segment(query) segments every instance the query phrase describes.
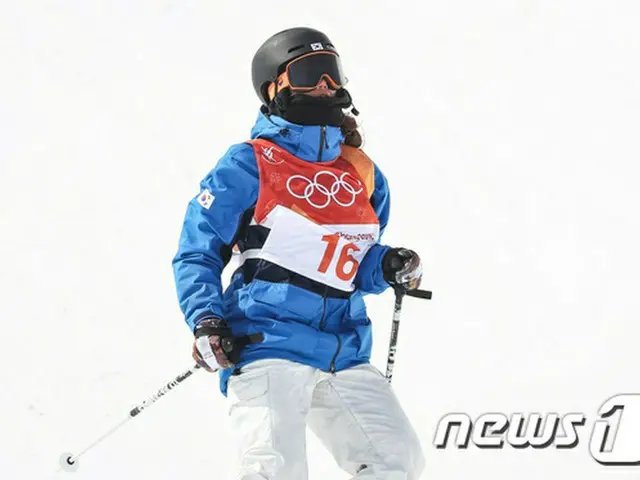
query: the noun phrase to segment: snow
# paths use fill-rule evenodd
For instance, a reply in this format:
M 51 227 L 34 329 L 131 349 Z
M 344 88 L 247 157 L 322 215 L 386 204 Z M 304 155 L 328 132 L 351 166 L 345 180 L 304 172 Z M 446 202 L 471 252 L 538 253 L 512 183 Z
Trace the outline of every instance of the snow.
M 638 467 L 602 467 L 588 455 L 588 437 L 599 405 L 616 393 L 637 391 L 640 242 L 637 117 L 640 110 L 638 2 L 617 0 L 496 0 L 301 2 L 124 1 L 34 0 L 0 4 L 0 223 L 2 254 L 0 273 L 0 477 L 10 479 L 233 478 L 233 453 L 225 400 L 218 392 L 217 377 L 200 371 L 82 457 L 77 473 L 57 472 L 61 452 L 77 452 L 123 419 L 130 409 L 191 365 L 191 337 L 177 305 L 171 266 L 187 201 L 197 194 L 199 182 L 231 144 L 246 139 L 259 107 L 250 82 L 250 60 L 257 46 L 272 33 L 291 26 L 308 25 L 325 30 L 340 50 L 366 136 L 366 150 L 385 171 L 392 188 L 392 218 L 384 241 L 418 250 L 425 261 L 424 288 L 433 289 L 433 301 L 405 300 L 393 384 L 422 441 L 428 462 L 424 478 L 557 479 L 635 479 Z M 431 444 L 438 420 L 448 412 L 467 412 L 474 417 L 483 412 L 584 412 L 589 419 L 574 450 L 438 450 Z M 366 299 L 375 325 L 374 363 L 384 370 L 394 298 L 390 292 Z M 310 479 L 345 478 L 313 435 L 309 435 Z

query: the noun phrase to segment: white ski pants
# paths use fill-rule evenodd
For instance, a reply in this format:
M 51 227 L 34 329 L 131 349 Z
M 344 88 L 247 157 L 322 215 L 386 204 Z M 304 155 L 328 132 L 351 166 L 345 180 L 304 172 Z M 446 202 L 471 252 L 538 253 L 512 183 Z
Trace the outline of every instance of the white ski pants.
M 418 438 L 385 377 L 374 367 L 368 364 L 358 366 L 332 374 L 301 364 L 285 360 L 268 359 L 256 361 L 244 367 L 241 374 L 230 377 L 227 394 L 231 402 L 230 415 L 232 432 L 239 447 L 240 480 L 307 480 L 308 474 L 306 455 L 306 425 L 310 428 L 334 457 L 340 467 L 358 480 L 418 480 L 424 467 L 424 458 Z

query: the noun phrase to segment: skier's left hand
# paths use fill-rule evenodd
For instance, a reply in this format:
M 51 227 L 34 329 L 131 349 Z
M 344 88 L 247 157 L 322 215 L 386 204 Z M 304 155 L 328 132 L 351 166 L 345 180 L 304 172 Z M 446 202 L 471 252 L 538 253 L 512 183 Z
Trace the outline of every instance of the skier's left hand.
M 421 260 L 418 254 L 412 250 L 404 248 L 391 248 L 385 255 L 382 262 L 383 277 L 392 287 L 407 290 L 413 290 L 418 288 L 421 282 L 423 269 Z

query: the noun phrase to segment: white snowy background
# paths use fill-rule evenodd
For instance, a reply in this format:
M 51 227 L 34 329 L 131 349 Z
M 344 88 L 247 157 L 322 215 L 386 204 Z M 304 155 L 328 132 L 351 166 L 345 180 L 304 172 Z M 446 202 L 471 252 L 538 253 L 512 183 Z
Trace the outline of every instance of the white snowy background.
M 474 0 L 306 2 L 229 2 L 197 0 L 1 0 L 0 19 L 0 478 L 10 480 L 149 478 L 233 478 L 226 399 L 218 392 L 217 376 L 200 372 L 81 458 L 77 473 L 57 472 L 58 455 L 66 450 L 76 452 L 126 416 L 128 410 L 191 365 L 191 337 L 177 305 L 171 266 L 187 202 L 198 193 L 199 182 L 231 144 L 246 140 L 259 106 L 250 82 L 250 61 L 255 50 L 271 33 L 302 24 L 325 30 L 340 50 L 366 137 L 366 150 L 385 172 L 392 187 L 392 217 L 384 241 L 418 250 L 425 261 L 424 287 L 434 290 L 432 302 L 406 299 L 393 384 L 424 445 L 428 479 L 628 479 L 640 477 L 640 467 L 602 467 L 588 453 L 590 426 L 602 401 L 619 392 L 640 392 L 638 340 L 640 315 L 639 121 L 640 103 L 640 3 L 634 0 Z M 576 449 L 436 450 L 431 441 L 440 416 L 450 412 L 585 412 L 589 419 Z M 390 292 L 368 301 L 375 332 L 374 365 L 385 368 L 393 300 Z M 309 460 L 312 480 L 346 478 L 310 433 Z

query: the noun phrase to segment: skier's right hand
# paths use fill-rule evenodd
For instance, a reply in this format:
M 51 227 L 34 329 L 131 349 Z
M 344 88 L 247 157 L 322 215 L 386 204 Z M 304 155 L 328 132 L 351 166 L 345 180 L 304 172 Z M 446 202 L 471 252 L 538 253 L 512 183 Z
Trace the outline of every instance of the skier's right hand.
M 231 331 L 224 320 L 216 318 L 208 318 L 199 323 L 194 331 L 195 338 L 193 346 L 193 357 L 197 364 L 206 370 L 211 372 L 232 367 L 235 364 L 229 359 L 229 355 L 233 349 L 234 343 Z

